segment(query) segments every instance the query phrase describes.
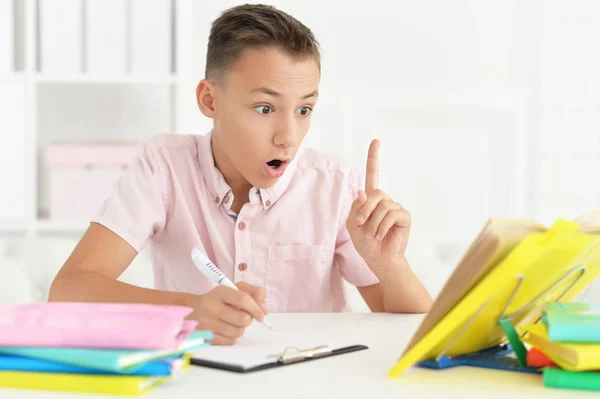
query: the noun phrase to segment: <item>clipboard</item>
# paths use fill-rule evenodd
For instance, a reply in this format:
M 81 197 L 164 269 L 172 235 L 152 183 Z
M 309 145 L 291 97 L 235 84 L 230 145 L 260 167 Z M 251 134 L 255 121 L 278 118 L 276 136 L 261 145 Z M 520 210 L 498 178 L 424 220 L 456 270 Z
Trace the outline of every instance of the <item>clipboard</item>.
M 245 367 L 228 363 L 206 360 L 199 358 L 192 357 L 190 361 L 192 365 L 211 368 L 238 373 L 248 373 L 296 364 L 320 359 L 349 353 L 369 349 L 364 345 L 354 345 L 336 349 L 332 349 L 328 346 L 320 346 L 312 348 L 303 349 L 299 349 L 295 347 L 288 347 L 281 353 L 268 356 L 276 361 L 266 363 L 252 367 Z
M 307 331 L 288 325 L 285 330 L 272 330 L 257 322 L 253 322 L 246 330 L 244 334 L 234 346 L 208 346 L 192 352 L 190 361 L 191 365 L 211 368 L 239 373 L 247 373 L 307 362 L 350 353 L 368 349 L 368 347 L 352 340 L 341 337 L 334 333 L 325 333 L 317 331 Z

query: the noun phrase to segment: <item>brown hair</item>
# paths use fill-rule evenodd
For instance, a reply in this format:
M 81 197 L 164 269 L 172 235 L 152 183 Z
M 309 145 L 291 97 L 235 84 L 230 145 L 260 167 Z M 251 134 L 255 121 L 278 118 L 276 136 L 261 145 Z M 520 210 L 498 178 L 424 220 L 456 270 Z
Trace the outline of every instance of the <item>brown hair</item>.
M 297 59 L 302 59 L 313 56 L 320 69 L 320 56 L 319 45 L 311 30 L 292 16 L 281 11 L 272 6 L 264 5 L 245 4 L 231 8 L 223 12 L 212 24 L 208 44 L 205 76 L 210 79 L 214 78 L 218 79 L 249 49 L 259 49 L 269 47 L 277 47 Z

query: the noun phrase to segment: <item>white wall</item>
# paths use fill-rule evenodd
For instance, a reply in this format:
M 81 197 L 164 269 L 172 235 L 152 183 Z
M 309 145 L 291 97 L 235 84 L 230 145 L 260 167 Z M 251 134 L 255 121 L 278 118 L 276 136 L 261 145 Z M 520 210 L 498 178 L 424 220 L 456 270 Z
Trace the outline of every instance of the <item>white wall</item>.
M 268 2 L 295 16 L 313 30 L 323 49 L 323 70 L 319 101 L 307 143 L 350 160 L 362 168 L 370 140 L 376 136 L 382 140 L 381 187 L 413 213 L 414 224 L 409 253 L 413 266 L 433 290 L 437 288 L 488 216 L 531 216 L 533 206 L 528 188 L 533 172 L 530 168 L 529 139 L 535 127 L 536 106 L 534 102 L 539 83 L 542 35 L 542 5 L 541 1 L 396 1 L 301 1 L 280 0 Z M 192 82 L 203 78 L 207 39 L 211 21 L 225 9 L 242 2 L 237 1 L 195 2 Z M 210 124 L 191 103 L 183 126 L 194 131 L 206 131 Z M 431 267 L 442 264 L 443 270 Z
M 600 32 L 600 2 L 581 0 L 487 0 L 357 1 L 277 0 L 270 3 L 295 16 L 312 29 L 323 48 L 321 94 L 307 143 L 363 166 L 369 141 L 376 136 L 382 139 L 381 187 L 413 213 L 414 225 L 408 255 L 415 270 L 435 294 L 472 238 L 489 216 L 527 216 L 547 224 L 559 216 L 570 217 L 599 206 L 600 191 L 596 182 L 600 173 L 600 81 L 597 77 L 600 59 L 594 44 Z M 205 133 L 212 123 L 201 115 L 195 104 L 194 87 L 203 76 L 209 25 L 224 9 L 242 2 L 227 0 L 211 1 L 179 0 L 193 7 L 190 19 L 182 19 L 178 35 L 185 35 L 177 54 L 179 78 L 187 81 L 188 89 L 177 91 L 175 126 L 182 132 Z M 165 106 L 165 97 L 129 90 L 122 98 L 139 95 L 138 105 L 155 111 L 156 130 L 140 119 L 129 139 L 153 135 L 167 126 L 166 114 L 157 111 Z M 53 138 L 74 137 L 75 133 L 55 127 L 58 114 L 49 106 L 39 113 L 40 145 Z M 39 93 L 45 103 L 73 104 L 82 95 L 77 87 L 52 93 L 41 86 Z M 71 126 L 71 131 L 82 127 L 88 119 L 94 121 L 123 116 L 117 111 L 93 115 L 93 107 L 88 105 Z M 94 137 L 118 133 L 111 121 L 90 126 Z M 132 122 L 142 114 L 142 108 L 130 108 Z M 12 140 L 2 131 L 3 146 Z M 107 85 L 95 93 L 111 89 Z

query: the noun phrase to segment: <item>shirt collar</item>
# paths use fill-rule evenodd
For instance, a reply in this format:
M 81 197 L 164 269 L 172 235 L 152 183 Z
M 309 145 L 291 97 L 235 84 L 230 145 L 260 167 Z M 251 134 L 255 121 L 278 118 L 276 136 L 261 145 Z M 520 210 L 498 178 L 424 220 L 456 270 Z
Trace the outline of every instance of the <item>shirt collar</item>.
M 230 186 L 226 182 L 222 174 L 215 165 L 211 142 L 213 133 L 212 129 L 208 134 L 198 137 L 198 160 L 202 173 L 213 198 L 219 207 L 222 205 L 228 195 L 231 202 L 232 195 Z M 267 189 L 257 189 L 253 187 L 250 192 L 250 200 L 252 203 L 255 196 L 262 204 L 264 208 L 269 208 L 274 205 L 287 189 L 297 168 L 297 160 L 302 150 L 302 146 L 294 158 L 287 167 L 285 172 L 275 185 Z M 261 195 L 253 196 L 252 193 L 257 193 Z

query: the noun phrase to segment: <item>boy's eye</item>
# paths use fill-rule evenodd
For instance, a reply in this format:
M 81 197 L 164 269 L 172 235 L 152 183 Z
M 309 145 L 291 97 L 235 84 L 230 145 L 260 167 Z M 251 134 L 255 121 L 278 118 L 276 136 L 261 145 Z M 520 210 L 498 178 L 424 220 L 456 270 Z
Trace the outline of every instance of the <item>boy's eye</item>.
M 305 116 L 309 114 L 312 110 L 313 109 L 307 106 L 300 107 L 297 111 L 300 115 Z
M 272 109 L 270 106 L 266 105 L 261 105 L 254 108 L 254 109 L 261 114 L 265 115 L 269 114 L 272 110 Z

